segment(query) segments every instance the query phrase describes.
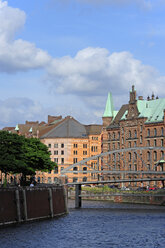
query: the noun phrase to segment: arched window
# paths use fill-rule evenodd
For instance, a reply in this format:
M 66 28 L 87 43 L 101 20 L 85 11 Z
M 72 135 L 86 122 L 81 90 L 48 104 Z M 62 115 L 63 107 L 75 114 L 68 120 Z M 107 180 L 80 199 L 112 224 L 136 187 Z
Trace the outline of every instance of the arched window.
M 134 133 L 134 137 L 137 138 L 137 131 L 135 129 Z
M 157 130 L 158 129 L 154 128 L 154 136 L 157 136 Z
M 157 161 L 157 153 L 158 152 L 154 151 L 154 161 Z
M 87 173 L 86 170 L 87 172 L 87 167 L 83 167 L 83 174 L 87 174 Z
M 151 156 L 149 150 L 147 153 L 147 160 L 150 161 Z
M 130 162 L 131 160 L 131 154 L 130 152 L 128 156 L 129 160 Z
M 162 126 L 161 130 L 161 134 L 163 137 L 164 133 L 164 130 Z
M 77 167 L 73 167 L 73 173 L 76 174 L 77 174 L 78 167 L 77 169 Z
M 87 182 L 87 177 L 83 177 L 83 182 Z
M 164 159 L 164 151 L 161 151 L 161 159 Z

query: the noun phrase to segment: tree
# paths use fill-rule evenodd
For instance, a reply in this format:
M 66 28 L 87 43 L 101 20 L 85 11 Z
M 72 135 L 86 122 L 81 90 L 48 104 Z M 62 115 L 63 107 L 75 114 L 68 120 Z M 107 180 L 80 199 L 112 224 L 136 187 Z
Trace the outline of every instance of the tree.
M 34 175 L 36 170 L 37 171 L 48 171 L 52 170 L 55 166 L 58 166 L 53 162 L 51 161 L 50 157 L 50 153 L 48 150 L 47 146 L 40 142 L 40 140 L 36 138 L 26 138 L 17 134 L 10 133 L 6 131 L 0 131 L 0 170 L 7 175 L 7 173 L 22 173 L 26 178 L 26 175 Z
M 24 174 L 35 174 L 35 171 L 44 171 L 46 172 L 51 170 L 54 169 L 55 166 L 58 166 L 53 162 L 51 161 L 50 156 L 50 152 L 48 151 L 48 147 L 39 140 L 40 139 L 34 138 L 27 138 L 29 139 L 25 139 L 25 142 L 23 147 L 24 157 L 24 162 L 26 165 L 26 167 L 24 167 L 24 171 L 21 172 Z
M 0 169 L 2 172 L 3 174 L 4 172 L 6 177 L 7 173 L 15 173 L 19 167 L 20 167 L 23 156 L 22 152 L 22 148 L 24 140 L 24 137 L 22 136 L 18 136 L 17 134 L 13 134 L 6 131 L 0 131 Z

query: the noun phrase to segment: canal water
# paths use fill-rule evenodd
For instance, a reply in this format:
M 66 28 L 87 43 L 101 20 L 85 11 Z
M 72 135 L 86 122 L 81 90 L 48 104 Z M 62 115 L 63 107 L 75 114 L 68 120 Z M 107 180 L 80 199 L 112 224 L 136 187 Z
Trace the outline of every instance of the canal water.
M 108 202 L 88 201 L 83 201 L 83 207 L 79 210 L 74 209 L 74 201 L 69 201 L 69 214 L 63 217 L 56 219 L 32 223 L 29 223 L 13 227 L 7 227 L 3 229 L 0 229 L 0 248 L 80 248 L 148 248 L 165 248 L 165 207 L 157 206 L 122 204 L 117 204 Z

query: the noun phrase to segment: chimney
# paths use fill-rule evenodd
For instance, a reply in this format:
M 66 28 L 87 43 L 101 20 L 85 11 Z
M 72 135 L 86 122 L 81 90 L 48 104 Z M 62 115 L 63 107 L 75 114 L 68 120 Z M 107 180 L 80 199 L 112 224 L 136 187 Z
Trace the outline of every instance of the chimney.
M 154 100 L 154 96 L 155 97 L 153 92 L 151 98 L 153 100 Z
M 139 100 L 143 100 L 143 96 L 139 96 L 138 99 Z

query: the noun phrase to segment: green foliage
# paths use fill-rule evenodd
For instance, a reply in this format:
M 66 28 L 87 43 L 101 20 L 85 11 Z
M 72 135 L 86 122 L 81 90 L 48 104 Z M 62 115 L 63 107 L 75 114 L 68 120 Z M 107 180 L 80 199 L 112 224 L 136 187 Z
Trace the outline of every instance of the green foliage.
M 8 173 L 21 173 L 25 175 L 30 175 L 35 174 L 35 171 L 48 171 L 53 169 L 56 165 L 56 164 L 51 161 L 50 157 L 50 153 L 48 150 L 47 146 L 40 142 L 40 140 L 35 138 L 25 138 L 24 136 L 20 136 L 16 134 L 10 133 L 6 131 L 0 131 L 0 169 L 3 173 L 7 174 Z

